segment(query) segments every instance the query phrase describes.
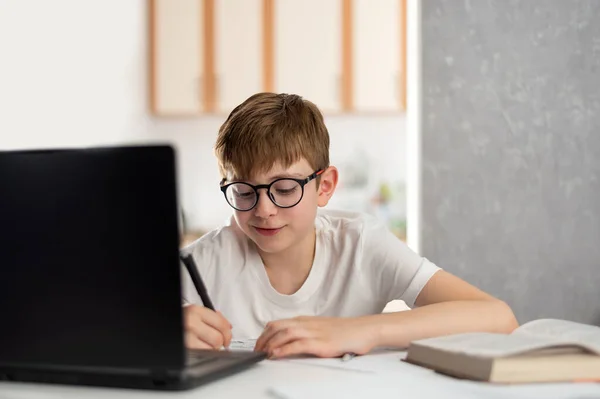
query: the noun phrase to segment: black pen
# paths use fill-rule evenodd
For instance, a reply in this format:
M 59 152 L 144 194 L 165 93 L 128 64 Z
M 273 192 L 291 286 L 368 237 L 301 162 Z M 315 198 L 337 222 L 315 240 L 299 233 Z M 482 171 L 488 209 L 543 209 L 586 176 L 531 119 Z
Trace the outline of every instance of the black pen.
M 214 305 L 213 304 L 209 297 L 205 286 L 196 266 L 196 264 L 191 254 L 186 254 L 180 253 L 180 258 L 186 267 L 196 289 L 196 290 L 200 297 L 204 306 L 205 307 L 215 311 Z

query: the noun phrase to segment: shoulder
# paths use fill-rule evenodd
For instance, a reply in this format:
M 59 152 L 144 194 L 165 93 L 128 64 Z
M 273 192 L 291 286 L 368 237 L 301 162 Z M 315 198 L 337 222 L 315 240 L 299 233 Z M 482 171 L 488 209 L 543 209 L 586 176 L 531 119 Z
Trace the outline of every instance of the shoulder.
M 211 260 L 235 257 L 237 255 L 241 255 L 247 250 L 247 241 L 245 236 L 232 217 L 228 224 L 208 232 L 198 239 L 182 249 L 183 252 L 192 254 L 196 260 L 202 262 Z
M 317 235 L 322 247 L 338 257 L 345 256 L 350 256 L 354 259 L 358 259 L 363 257 L 373 250 L 373 244 L 384 241 L 387 236 L 392 234 L 382 222 L 370 214 L 359 212 L 332 210 L 319 210 L 315 223 Z
M 344 237 L 353 238 L 359 238 L 366 233 L 374 233 L 387 230 L 386 226 L 379 220 L 370 214 L 358 212 L 335 210 L 319 210 L 316 220 L 316 227 L 319 232 L 326 235 L 334 235 L 338 238 Z
M 394 235 L 385 223 L 374 216 L 366 213 L 331 210 L 321 210 L 318 215 L 316 221 L 317 233 L 328 247 L 337 248 L 345 253 L 351 252 L 365 263 L 371 265 L 375 264 L 381 267 L 391 262 L 410 263 L 420 262 L 420 257 L 408 248 L 404 242 Z

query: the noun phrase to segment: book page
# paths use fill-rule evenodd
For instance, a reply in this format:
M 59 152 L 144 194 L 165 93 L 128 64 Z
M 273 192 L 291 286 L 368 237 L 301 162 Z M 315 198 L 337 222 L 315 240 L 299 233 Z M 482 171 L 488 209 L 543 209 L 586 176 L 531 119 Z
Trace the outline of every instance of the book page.
M 565 320 L 551 319 L 540 319 L 523 324 L 512 333 L 515 335 L 532 335 L 538 337 L 548 337 L 577 343 L 582 345 L 587 349 L 600 355 L 600 327 Z
M 573 351 L 577 352 L 579 349 L 567 340 L 550 337 L 540 337 L 527 334 L 516 334 L 512 335 L 488 333 L 465 333 L 413 341 L 413 344 L 424 346 L 441 350 L 448 352 L 460 353 L 472 356 L 483 357 L 504 357 L 518 355 L 541 350 L 548 348 L 560 348 L 573 346 Z
M 232 340 L 229 347 L 230 350 L 232 350 L 253 351 L 256 343 L 257 339 L 245 339 L 241 340 Z

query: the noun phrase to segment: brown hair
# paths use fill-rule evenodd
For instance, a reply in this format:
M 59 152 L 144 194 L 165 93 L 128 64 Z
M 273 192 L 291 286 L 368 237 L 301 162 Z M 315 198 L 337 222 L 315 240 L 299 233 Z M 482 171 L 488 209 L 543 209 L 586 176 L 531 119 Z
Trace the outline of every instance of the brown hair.
M 329 167 L 329 135 L 321 113 L 315 104 L 297 95 L 289 94 L 259 93 L 250 97 L 234 109 L 220 128 L 215 147 L 215 153 L 218 159 L 221 176 L 225 179 L 230 174 L 241 180 L 249 179 L 255 174 L 267 172 L 278 161 L 285 169 L 304 157 L 314 170 L 323 169 Z

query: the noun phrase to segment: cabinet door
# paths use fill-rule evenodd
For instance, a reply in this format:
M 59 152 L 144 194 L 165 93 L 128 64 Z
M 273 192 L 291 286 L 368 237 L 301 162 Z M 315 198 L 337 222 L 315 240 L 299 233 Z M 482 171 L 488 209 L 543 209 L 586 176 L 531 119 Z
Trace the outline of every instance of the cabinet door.
M 152 71 L 153 93 L 152 104 L 153 110 L 156 114 L 165 116 L 192 115 L 200 113 L 203 109 L 201 96 L 203 55 L 202 41 L 203 13 L 202 0 L 153 0 L 152 7 Z
M 315 103 L 323 112 L 340 111 L 341 105 L 341 0 L 275 0 L 274 5 L 275 9 L 274 16 L 274 46 L 275 58 L 274 79 L 276 91 L 298 94 Z
M 262 11 L 262 0 L 216 0 L 215 4 L 216 34 L 215 59 L 216 79 L 216 111 L 228 113 L 237 105 L 244 101 L 249 96 L 262 90 Z
M 401 0 L 353 0 L 353 71 L 353 89 L 354 109 L 359 112 L 400 111 L 401 107 L 401 60 L 402 56 L 401 45 Z

